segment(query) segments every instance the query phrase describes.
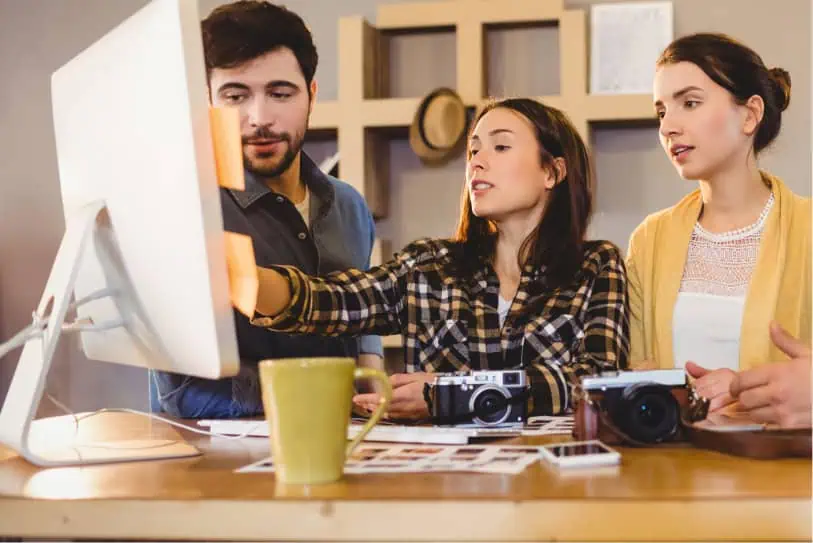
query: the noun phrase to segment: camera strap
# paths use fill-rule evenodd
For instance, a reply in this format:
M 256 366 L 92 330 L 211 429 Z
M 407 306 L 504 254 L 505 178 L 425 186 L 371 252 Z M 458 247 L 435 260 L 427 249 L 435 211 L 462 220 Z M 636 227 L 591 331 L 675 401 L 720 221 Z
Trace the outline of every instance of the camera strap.
M 715 425 L 709 421 L 709 401 L 699 396 L 693 386 L 690 386 L 690 403 L 687 409 L 681 411 L 681 431 L 684 438 L 696 447 L 734 455 L 755 458 L 810 457 L 812 452 L 811 445 L 811 429 L 791 430 L 772 429 L 764 425 L 757 429 L 745 427 L 741 430 L 715 430 Z
M 682 427 L 688 441 L 697 447 L 739 456 L 764 459 L 787 457 L 810 457 L 813 451 L 811 447 L 812 436 L 811 429 L 785 430 L 766 428 L 758 430 L 721 431 L 713 429 L 713 425 L 704 426 L 702 422 L 692 422 L 682 419 Z

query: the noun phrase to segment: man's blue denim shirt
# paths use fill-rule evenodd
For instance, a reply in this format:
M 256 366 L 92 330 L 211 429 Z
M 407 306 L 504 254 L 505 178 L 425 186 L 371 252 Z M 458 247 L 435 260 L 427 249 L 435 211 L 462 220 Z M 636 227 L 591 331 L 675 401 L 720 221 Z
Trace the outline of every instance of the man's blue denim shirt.
M 310 229 L 290 200 L 272 191 L 263 183 L 246 171 L 246 191 L 221 190 L 222 211 L 225 230 L 248 235 L 252 238 L 257 265 L 265 267 L 272 265 L 293 265 L 314 276 L 349 268 L 368 269 L 375 234 L 373 218 L 362 196 L 349 184 L 322 173 L 309 157 L 301 152 L 301 178 L 310 192 Z M 252 326 L 246 317 L 235 310 L 234 314 L 241 364 L 238 376 L 217 380 L 210 380 L 164 372 L 154 372 L 153 377 L 161 409 L 171 415 L 187 418 L 230 418 L 259 415 L 263 412 L 257 368 L 258 361 L 271 358 L 330 356 L 349 356 L 355 358 L 359 352 L 383 355 L 380 337 L 343 338 L 289 335 Z

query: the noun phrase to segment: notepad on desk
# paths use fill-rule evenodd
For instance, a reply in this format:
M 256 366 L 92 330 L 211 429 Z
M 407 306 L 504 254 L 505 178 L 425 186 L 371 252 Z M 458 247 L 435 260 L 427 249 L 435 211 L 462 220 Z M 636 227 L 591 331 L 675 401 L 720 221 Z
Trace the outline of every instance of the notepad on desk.
M 460 427 L 438 426 L 412 426 L 382 423 L 375 426 L 365 437 L 365 441 L 382 442 L 459 445 L 482 439 L 493 439 L 537 435 L 569 434 L 572 423 L 572 417 L 532 417 L 526 426 L 500 427 Z M 212 433 L 232 436 L 243 435 L 258 437 L 267 437 L 269 433 L 268 423 L 264 420 L 247 420 L 218 419 L 197 421 L 199 426 L 207 427 Z M 348 428 L 348 439 L 354 438 L 362 429 L 365 423 L 353 421 Z
M 423 426 L 385 425 L 377 425 L 365 436 L 365 441 L 431 444 L 467 444 L 470 440 L 480 438 L 489 438 L 516 437 L 521 435 L 523 428 L 466 428 Z M 250 420 L 200 420 L 198 425 L 207 427 L 213 433 L 225 435 L 242 435 L 262 437 L 267 437 L 269 433 L 268 423 L 264 421 Z M 360 423 L 351 423 L 348 428 L 348 439 L 355 438 L 364 426 Z

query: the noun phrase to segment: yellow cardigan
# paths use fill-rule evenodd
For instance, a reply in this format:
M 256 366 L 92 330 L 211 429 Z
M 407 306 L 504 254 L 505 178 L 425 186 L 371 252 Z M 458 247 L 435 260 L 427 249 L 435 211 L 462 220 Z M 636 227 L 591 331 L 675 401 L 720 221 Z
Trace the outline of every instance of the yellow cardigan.
M 772 344 L 769 334 L 769 322 L 776 319 L 790 334 L 810 344 L 811 338 L 811 212 L 810 199 L 797 196 L 778 178 L 762 172 L 763 178 L 770 184 L 775 200 L 764 227 L 756 265 L 747 291 L 740 340 L 740 369 L 746 369 L 769 362 L 788 358 Z M 672 207 L 649 216 L 632 234 L 627 257 L 628 284 L 631 315 L 631 367 L 636 368 L 636 362 L 651 360 L 660 368 L 673 368 L 672 317 L 685 265 L 690 237 L 703 205 L 700 191 L 696 190 Z

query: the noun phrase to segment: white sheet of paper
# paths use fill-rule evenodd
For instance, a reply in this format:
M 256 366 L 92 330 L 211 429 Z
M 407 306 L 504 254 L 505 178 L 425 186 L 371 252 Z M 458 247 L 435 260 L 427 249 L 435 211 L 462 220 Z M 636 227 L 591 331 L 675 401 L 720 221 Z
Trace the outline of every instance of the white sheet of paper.
M 659 55 L 673 39 L 673 6 L 671 1 L 636 2 L 595 5 L 591 7 L 591 75 L 590 92 L 596 94 L 651 94 L 656 62 Z

